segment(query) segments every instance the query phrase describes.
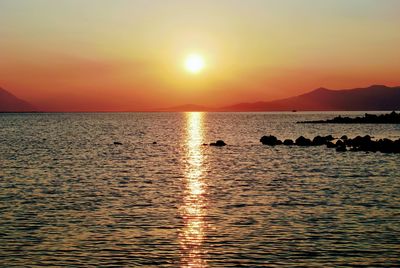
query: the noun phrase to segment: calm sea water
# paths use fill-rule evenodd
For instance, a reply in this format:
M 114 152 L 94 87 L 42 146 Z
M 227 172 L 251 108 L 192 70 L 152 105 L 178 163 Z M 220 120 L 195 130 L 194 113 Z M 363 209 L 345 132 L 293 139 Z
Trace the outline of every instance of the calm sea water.
M 260 137 L 267 134 L 277 135 L 280 139 L 295 138 L 301 135 L 311 138 L 317 135 L 352 136 L 368 134 L 375 137 L 400 138 L 400 125 L 300 125 L 296 121 L 332 118 L 338 113 L 101 113 L 97 114 L 0 114 L 0 267 L 66 266 L 73 267 L 140 267 L 334 267 L 340 266 L 391 267 L 400 266 L 400 155 L 356 152 L 338 153 L 334 150 L 323 147 L 304 148 L 279 146 L 274 148 L 259 144 Z M 202 145 L 222 138 L 228 145 L 222 149 Z M 113 145 L 116 140 L 123 145 Z M 354 116 L 363 113 L 349 113 Z

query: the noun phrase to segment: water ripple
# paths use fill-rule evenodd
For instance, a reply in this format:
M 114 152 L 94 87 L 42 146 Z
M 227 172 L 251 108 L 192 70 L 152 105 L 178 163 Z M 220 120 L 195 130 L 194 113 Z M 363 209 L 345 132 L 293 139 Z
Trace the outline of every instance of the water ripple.
M 121 113 L 117 114 L 1 114 L 0 120 L 0 267 L 70 266 L 97 267 L 336 267 L 342 266 L 381 267 L 400 267 L 399 254 L 400 234 L 400 210 L 399 155 L 352 153 L 339 154 L 321 147 L 312 148 L 286 147 L 268 148 L 257 142 L 262 135 L 269 134 L 284 138 L 295 138 L 301 135 L 312 137 L 316 135 L 352 136 L 368 134 L 377 137 L 400 137 L 400 127 L 391 125 L 339 126 L 320 125 L 305 127 L 294 122 L 330 118 L 335 114 L 289 113 L 221 113 L 207 114 L 153 113 Z M 201 145 L 223 138 L 228 145 L 224 148 L 213 148 Z M 123 143 L 116 147 L 114 140 Z

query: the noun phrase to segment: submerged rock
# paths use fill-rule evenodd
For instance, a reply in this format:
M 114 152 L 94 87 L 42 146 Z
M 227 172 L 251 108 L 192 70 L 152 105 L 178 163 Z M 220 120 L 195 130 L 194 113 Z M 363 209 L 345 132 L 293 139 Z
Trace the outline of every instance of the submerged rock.
M 214 143 L 210 143 L 210 146 L 222 147 L 227 145 L 226 144 L 223 140 L 219 140 Z
M 122 143 L 120 142 L 116 142 L 118 141 L 114 142 L 114 145 L 122 145 Z

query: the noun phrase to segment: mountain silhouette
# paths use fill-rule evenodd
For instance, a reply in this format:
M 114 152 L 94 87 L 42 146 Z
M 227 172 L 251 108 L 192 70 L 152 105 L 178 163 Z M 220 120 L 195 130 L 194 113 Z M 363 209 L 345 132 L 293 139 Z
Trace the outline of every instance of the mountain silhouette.
M 200 105 L 190 104 L 174 107 L 162 109 L 157 109 L 157 111 L 174 111 L 178 112 L 187 111 L 273 111 L 371 111 L 389 111 L 400 110 L 400 86 L 396 87 L 388 87 L 384 85 L 374 85 L 366 88 L 361 88 L 338 90 L 334 90 L 323 88 L 319 88 L 307 93 L 298 96 L 267 102 L 262 101 L 250 103 L 240 103 L 224 107 L 214 108 Z M 29 103 L 20 99 L 4 89 L 0 87 L 0 112 L 32 112 L 37 111 L 36 107 Z
M 324 88 L 319 88 L 307 93 L 298 96 L 267 102 L 241 103 L 220 108 L 221 111 L 290 111 L 294 110 L 307 111 L 361 111 L 391 111 L 400 109 L 400 87 L 389 87 L 382 85 L 374 85 L 366 88 L 361 88 L 338 90 L 332 90 Z
M 34 106 L 27 102 L 18 98 L 9 92 L 2 88 L 0 88 L 0 112 L 30 112 L 37 111 L 37 110 Z

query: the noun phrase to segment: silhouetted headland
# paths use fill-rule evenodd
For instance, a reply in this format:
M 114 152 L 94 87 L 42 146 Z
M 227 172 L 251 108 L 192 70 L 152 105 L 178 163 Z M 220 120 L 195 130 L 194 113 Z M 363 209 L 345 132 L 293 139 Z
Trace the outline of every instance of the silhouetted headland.
M 400 113 L 396 113 L 394 110 L 392 113 L 379 115 L 370 114 L 366 113 L 364 117 L 358 117 L 354 118 L 346 117 L 339 116 L 332 119 L 325 120 L 307 121 L 301 121 L 296 123 L 315 124 L 400 124 Z

